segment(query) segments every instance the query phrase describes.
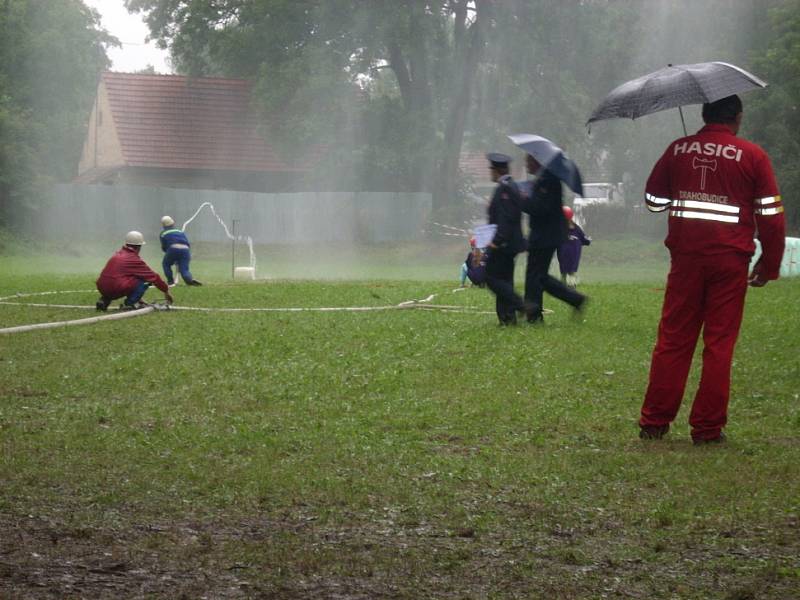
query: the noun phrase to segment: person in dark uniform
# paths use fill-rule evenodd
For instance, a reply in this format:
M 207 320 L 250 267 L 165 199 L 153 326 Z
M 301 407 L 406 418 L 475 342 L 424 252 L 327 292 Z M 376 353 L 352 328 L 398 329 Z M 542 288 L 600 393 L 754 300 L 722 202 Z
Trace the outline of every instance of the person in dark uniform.
M 516 312 L 525 312 L 526 308 L 522 298 L 514 291 L 514 268 L 515 256 L 524 249 L 524 239 L 521 228 L 521 199 L 517 186 L 509 174 L 510 156 L 498 153 L 491 153 L 486 155 L 490 163 L 491 180 L 497 184 L 488 208 L 488 222 L 497 226 L 494 237 L 489 247 L 489 254 L 486 265 L 486 284 L 496 296 L 496 312 L 501 325 L 512 325 L 517 323 Z
M 562 209 L 562 194 L 561 181 L 554 175 L 542 167 L 530 153 L 526 160 L 526 166 L 529 173 L 538 176 L 529 187 L 528 197 L 523 198 L 522 210 L 529 214 L 530 230 L 528 244 L 528 257 L 525 286 L 525 301 L 528 307 L 526 314 L 528 322 L 536 324 L 543 323 L 543 291 L 567 303 L 577 310 L 581 309 L 586 301 L 586 296 L 570 288 L 549 274 L 550 263 L 556 250 L 567 238 L 567 222 Z

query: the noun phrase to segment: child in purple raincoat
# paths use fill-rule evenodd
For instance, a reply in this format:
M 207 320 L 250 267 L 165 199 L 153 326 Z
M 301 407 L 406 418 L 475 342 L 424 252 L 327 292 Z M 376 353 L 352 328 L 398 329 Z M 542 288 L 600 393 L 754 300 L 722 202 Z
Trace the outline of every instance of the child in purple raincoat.
M 579 225 L 576 224 L 573 219 L 574 215 L 573 208 L 564 205 L 562 209 L 567 220 L 568 224 L 568 235 L 567 240 L 558 247 L 557 254 L 562 280 L 569 287 L 576 288 L 579 283 L 577 273 L 581 257 L 582 247 L 591 243 L 591 238 L 587 237 Z

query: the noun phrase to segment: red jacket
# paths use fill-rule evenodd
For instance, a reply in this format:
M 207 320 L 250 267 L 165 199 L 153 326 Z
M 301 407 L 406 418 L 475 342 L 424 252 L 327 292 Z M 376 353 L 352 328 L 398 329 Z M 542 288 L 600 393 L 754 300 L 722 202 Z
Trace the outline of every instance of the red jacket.
M 729 252 L 738 252 L 751 256 L 755 249 L 754 239 L 756 232 L 762 245 L 762 275 L 768 279 L 777 279 L 784 250 L 785 238 L 785 223 L 781 199 L 768 154 L 757 145 L 736 137 L 728 126 L 721 124 L 707 124 L 696 134 L 673 141 L 655 165 L 646 185 L 645 196 L 647 207 L 655 213 L 669 209 L 668 234 L 664 244 L 674 253 L 711 255 Z
M 138 253 L 124 245 L 123 247 L 110 258 L 96 282 L 97 288 L 104 297 L 111 298 L 118 298 L 128 295 L 138 284 L 140 280 L 152 283 L 163 292 L 168 292 L 168 285 L 139 257 Z

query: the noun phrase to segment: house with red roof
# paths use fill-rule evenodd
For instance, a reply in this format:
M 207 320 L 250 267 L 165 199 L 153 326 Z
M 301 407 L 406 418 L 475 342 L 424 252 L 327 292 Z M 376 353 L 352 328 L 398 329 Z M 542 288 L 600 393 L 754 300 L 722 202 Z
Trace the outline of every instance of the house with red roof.
M 252 83 L 246 80 L 225 78 L 193 78 L 177 75 L 141 74 L 104 72 L 99 82 L 75 183 L 84 184 L 120 184 L 197 189 L 246 191 L 266 193 L 297 191 L 297 182 L 320 162 L 325 146 L 314 146 L 298 158 L 287 158 L 264 137 L 268 130 L 251 105 Z M 494 185 L 489 179 L 488 164 L 483 152 L 463 150 L 460 159 L 460 168 L 478 194 L 489 195 Z M 515 176 L 522 176 L 522 161 L 514 162 Z
M 323 151 L 320 146 L 298 159 L 287 159 L 264 138 L 265 128 L 251 105 L 251 83 L 245 80 L 220 78 L 192 78 L 175 75 L 138 74 L 105 72 L 100 79 L 75 183 L 125 184 L 196 189 L 217 189 L 262 192 L 282 192 L 292 189 L 292 183 L 313 167 Z

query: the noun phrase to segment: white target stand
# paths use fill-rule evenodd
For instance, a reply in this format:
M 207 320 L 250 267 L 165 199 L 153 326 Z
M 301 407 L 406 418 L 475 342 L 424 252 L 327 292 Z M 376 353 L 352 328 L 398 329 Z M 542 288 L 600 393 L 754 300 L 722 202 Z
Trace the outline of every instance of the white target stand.
M 240 281 L 247 280 L 255 280 L 255 267 L 235 267 L 234 269 L 233 276 L 234 280 Z

